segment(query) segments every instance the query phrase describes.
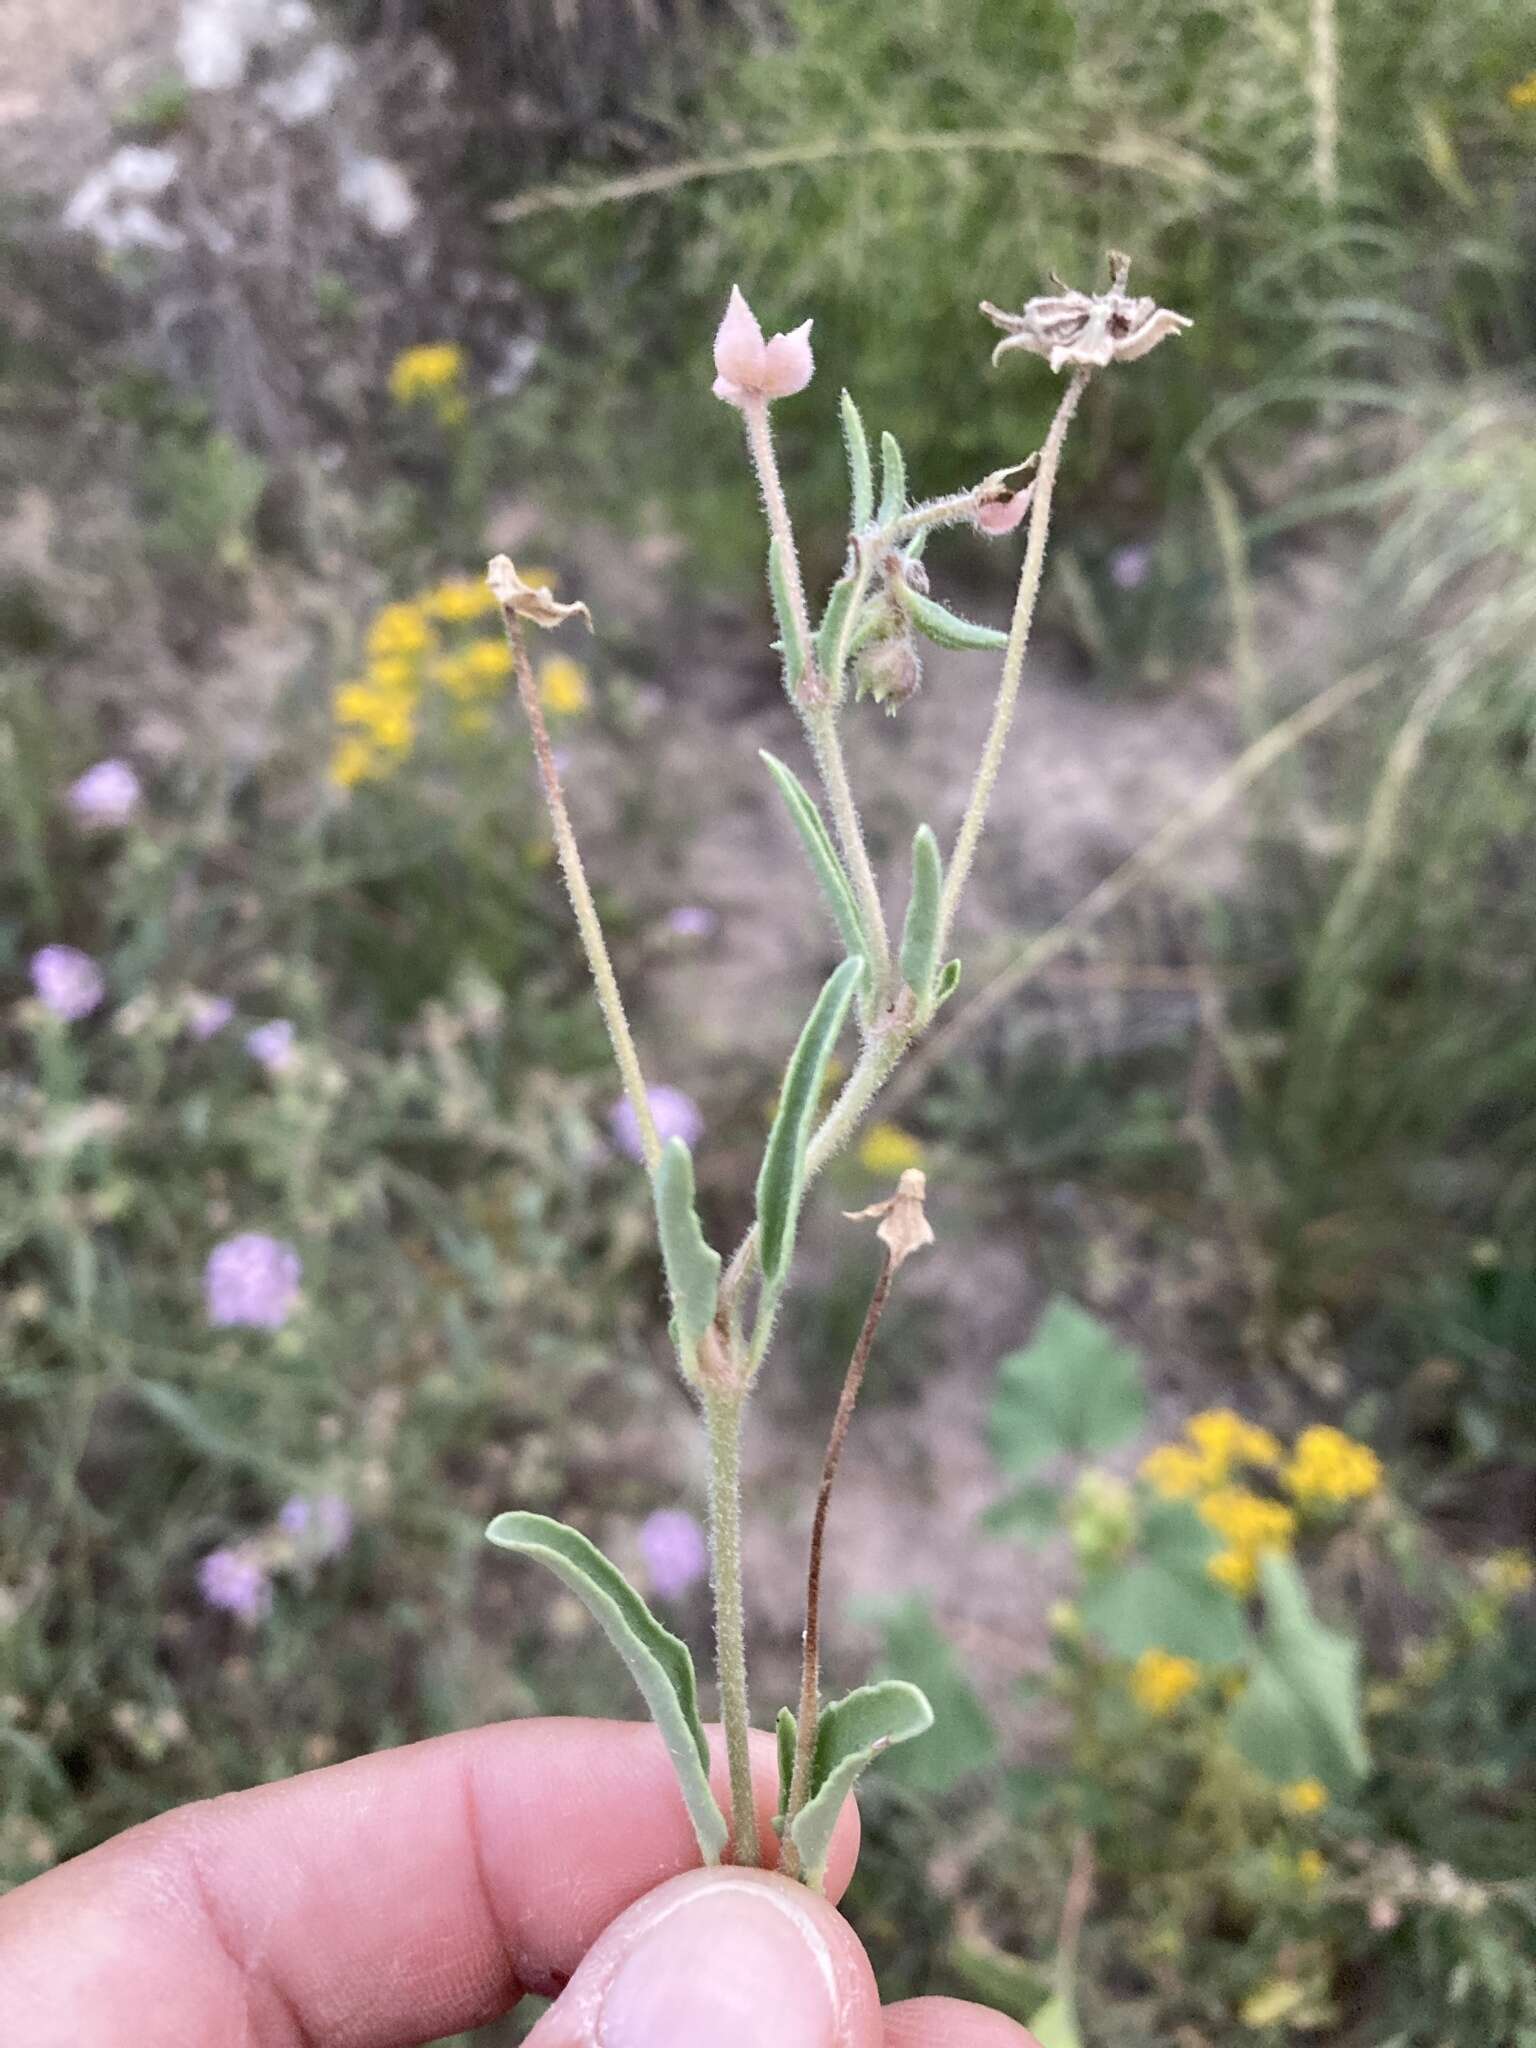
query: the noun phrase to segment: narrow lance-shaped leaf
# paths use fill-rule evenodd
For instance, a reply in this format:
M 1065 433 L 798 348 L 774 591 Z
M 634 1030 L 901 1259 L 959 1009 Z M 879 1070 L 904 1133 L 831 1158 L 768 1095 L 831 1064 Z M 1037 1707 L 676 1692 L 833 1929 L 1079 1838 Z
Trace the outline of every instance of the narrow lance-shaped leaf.
M 880 527 L 888 525 L 900 515 L 906 504 L 906 474 L 904 458 L 901 449 L 894 436 L 887 431 L 881 436 L 882 472 L 882 493 L 878 516 Z
M 840 682 L 838 650 L 855 592 L 855 578 L 846 574 L 833 586 L 816 636 L 815 649 L 818 670 L 827 687 L 835 692 Z
M 899 600 L 918 630 L 936 644 L 960 651 L 996 650 L 1006 647 L 1008 637 L 1005 632 L 964 619 L 903 582 L 895 587 Z
M 664 1147 L 655 1177 L 654 1196 L 661 1249 L 685 1370 L 695 1370 L 698 1348 L 714 1319 L 722 1258 L 708 1243 L 697 1216 L 692 1158 L 685 1141 L 674 1135 Z
M 851 524 L 855 531 L 868 524 L 874 507 L 871 462 L 867 437 L 861 416 L 850 394 L 845 389 L 841 395 L 841 415 L 846 446 L 851 488 Z
M 835 970 L 821 991 L 789 1062 L 756 1188 L 760 1256 L 765 1288 L 780 1288 L 789 1265 L 804 1188 L 804 1163 L 811 1125 L 822 1091 L 827 1063 L 846 1016 L 856 981 L 864 971 L 863 960 L 848 960 Z
M 942 1006 L 957 990 L 961 978 L 962 964 L 957 957 L 947 962 L 938 975 L 934 997 L 934 1006 L 935 1010 Z
M 815 802 L 791 769 L 765 750 L 759 752 L 781 792 L 850 957 L 866 960 L 866 944 L 850 885 Z
M 496 1546 L 535 1559 L 551 1569 L 593 1614 L 633 1676 L 660 1731 L 676 1772 L 705 1863 L 719 1864 L 727 1838 L 727 1826 L 709 1786 L 707 1747 L 700 1717 L 694 1667 L 687 1646 L 664 1629 L 620 1572 L 584 1535 L 550 1518 L 521 1511 L 496 1516 L 485 1533 Z
M 825 1709 L 819 1722 L 812 1776 L 812 1795 L 789 1827 L 790 1839 L 799 1856 L 803 1878 L 814 1890 L 822 1887 L 835 1826 L 840 1810 L 863 1770 L 885 1749 L 925 1733 L 933 1724 L 933 1712 L 921 1690 L 903 1680 L 886 1680 L 861 1688 Z
M 797 1723 L 795 1714 L 789 1707 L 783 1707 L 779 1711 L 776 1723 L 776 1737 L 779 1789 L 778 1807 L 775 1822 L 776 1831 L 782 1833 L 782 1825 L 788 1809 L 797 1743 Z
M 787 687 L 793 692 L 804 676 L 806 653 L 798 628 L 790 596 L 781 542 L 776 536 L 770 542 L 768 556 L 768 579 L 784 661 Z
M 913 881 L 900 948 L 900 966 L 904 982 L 917 996 L 920 1016 L 926 1011 L 933 993 L 940 936 L 940 907 L 942 888 L 942 863 L 937 841 L 929 825 L 919 825 L 913 844 Z

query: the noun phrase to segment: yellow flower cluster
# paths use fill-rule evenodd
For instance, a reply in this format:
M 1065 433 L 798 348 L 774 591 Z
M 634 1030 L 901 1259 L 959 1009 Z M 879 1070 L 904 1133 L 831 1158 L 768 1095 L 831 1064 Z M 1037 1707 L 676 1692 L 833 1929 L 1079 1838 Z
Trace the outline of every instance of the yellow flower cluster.
M 1517 111 L 1536 111 L 1536 70 L 1508 89 L 1506 97 L 1509 105 Z
M 1380 1489 L 1384 1475 L 1380 1461 L 1370 1448 L 1329 1425 L 1314 1425 L 1303 1432 L 1294 1445 L 1292 1456 L 1280 1476 L 1292 1498 L 1301 1506 L 1335 1507 L 1369 1497 Z
M 1171 1714 L 1187 1697 L 1199 1682 L 1200 1668 L 1193 1660 L 1172 1654 L 1160 1648 L 1149 1648 L 1137 1658 L 1130 1675 L 1130 1690 L 1136 1704 L 1149 1714 L 1161 1717 Z
M 897 1125 L 888 1121 L 877 1123 L 870 1128 L 859 1146 L 857 1155 L 860 1163 L 868 1172 L 880 1178 L 897 1177 L 905 1170 L 922 1167 L 924 1156 L 923 1147 L 917 1139 Z
M 337 738 L 330 765 L 331 781 L 343 789 L 390 776 L 411 753 L 432 693 L 439 692 L 447 702 L 454 730 L 470 736 L 487 730 L 491 722 L 491 704 L 503 691 L 513 671 L 512 653 L 502 633 L 479 630 L 500 610 L 497 599 L 482 580 L 453 577 L 407 601 L 388 604 L 377 613 L 367 633 L 365 673 L 338 686 L 332 702 Z M 567 657 L 552 657 L 541 670 L 541 693 L 551 710 L 571 715 L 585 709 L 590 698 L 584 671 Z M 550 572 L 539 571 L 542 583 L 553 582 Z
M 1483 1561 L 1477 1569 L 1477 1578 L 1484 1588 L 1502 1602 L 1514 1599 L 1530 1591 L 1536 1583 L 1536 1569 L 1528 1555 L 1517 1549 L 1507 1549 L 1494 1554 Z
M 1235 1471 L 1249 1466 L 1272 1470 L 1279 1463 L 1282 1453 L 1280 1443 L 1270 1432 L 1245 1420 L 1229 1408 L 1205 1410 L 1191 1417 L 1185 1427 L 1186 1442 L 1161 1446 L 1142 1460 L 1141 1477 L 1166 1500 L 1196 1500 L 1209 1489 L 1223 1485 Z
M 1286 1505 L 1240 1486 L 1228 1485 L 1212 1489 L 1199 1501 L 1198 1514 L 1223 1540 L 1226 1548 L 1210 1559 L 1207 1569 L 1216 1582 L 1239 1595 L 1249 1594 L 1257 1584 L 1259 1559 L 1266 1554 L 1285 1552 L 1294 1542 L 1296 1516 Z
M 463 352 L 456 344 L 443 342 L 413 346 L 397 356 L 391 368 L 388 382 L 391 399 L 403 409 L 419 405 L 428 407 L 442 426 L 458 426 L 467 418 L 468 404 L 463 385 L 465 362 Z
M 1281 1802 L 1288 1812 L 1301 1817 L 1314 1815 L 1327 1807 L 1329 1795 L 1326 1788 L 1317 1778 L 1304 1778 L 1285 1787 L 1281 1794 Z

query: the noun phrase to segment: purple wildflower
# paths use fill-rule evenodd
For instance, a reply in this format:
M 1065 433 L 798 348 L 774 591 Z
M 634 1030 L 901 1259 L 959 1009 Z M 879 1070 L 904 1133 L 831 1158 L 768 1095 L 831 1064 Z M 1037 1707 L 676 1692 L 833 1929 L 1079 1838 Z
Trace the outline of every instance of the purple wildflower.
M 207 1260 L 203 1280 L 208 1321 L 216 1327 L 240 1326 L 275 1330 L 281 1327 L 295 1307 L 302 1270 L 300 1256 L 292 1245 L 259 1232 L 241 1233 L 216 1245 Z
M 105 983 L 96 962 L 85 952 L 69 945 L 53 944 L 42 948 L 31 958 L 30 971 L 35 992 L 42 1004 L 55 1016 L 65 1021 L 77 1021 L 91 1014 L 101 1003 L 105 994 Z
M 205 1603 L 211 1607 L 234 1615 L 248 1625 L 254 1625 L 271 1613 L 272 1589 L 266 1568 L 259 1558 L 247 1549 L 224 1546 L 211 1551 L 200 1562 L 197 1572 L 198 1589 Z
M 704 1531 L 696 1518 L 684 1510 L 664 1509 L 651 1513 L 639 1530 L 639 1547 L 652 1590 L 663 1599 L 678 1599 L 707 1576 L 708 1556 Z
M 201 1042 L 207 1041 L 224 1029 L 234 1016 L 234 1004 L 230 998 L 197 994 L 190 999 L 188 1010 L 188 1029 L 193 1037 Z
M 78 820 L 90 826 L 120 826 L 128 822 L 140 802 L 142 789 L 138 776 L 127 762 L 114 758 L 97 762 L 71 784 L 66 793 L 67 802 Z
M 1110 555 L 1108 566 L 1110 579 L 1120 590 L 1129 591 L 1142 587 L 1151 571 L 1153 557 L 1151 548 L 1144 544 L 1130 544 L 1114 550 Z
M 696 1103 L 684 1091 L 662 1083 L 648 1090 L 648 1099 L 658 1135 L 663 1143 L 674 1136 L 682 1138 L 691 1148 L 696 1147 L 704 1128 L 702 1115 Z M 637 1162 L 644 1161 L 638 1117 L 627 1095 L 616 1103 L 610 1114 L 610 1132 L 616 1148 Z
M 246 1051 L 270 1074 L 281 1074 L 292 1064 L 295 1052 L 295 1025 L 288 1019 L 274 1019 L 250 1031 L 244 1041 Z
M 317 1497 L 294 1495 L 281 1507 L 277 1518 L 280 1529 L 311 1558 L 317 1560 L 338 1556 L 348 1547 L 353 1529 L 353 1517 L 349 1504 L 337 1494 L 324 1494 Z
M 688 939 L 708 939 L 718 930 L 719 919 L 714 911 L 703 905 L 683 905 L 674 909 L 665 920 L 668 931 L 677 936 Z

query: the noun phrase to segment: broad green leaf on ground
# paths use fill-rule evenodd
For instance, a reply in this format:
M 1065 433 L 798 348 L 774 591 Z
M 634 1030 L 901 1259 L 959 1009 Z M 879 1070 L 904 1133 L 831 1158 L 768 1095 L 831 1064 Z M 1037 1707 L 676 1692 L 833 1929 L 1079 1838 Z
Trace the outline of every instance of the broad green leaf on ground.
M 705 1864 L 719 1864 L 727 1837 L 727 1827 L 708 1782 L 709 1757 L 699 1711 L 695 1672 L 688 1647 L 664 1628 L 615 1566 L 582 1533 L 537 1513 L 515 1512 L 498 1515 L 485 1531 L 489 1541 L 502 1548 L 537 1560 L 553 1571 L 593 1614 L 635 1679 L 674 1765 Z
M 952 1647 L 937 1627 L 923 1599 L 914 1596 L 871 1614 L 884 1633 L 883 1669 L 918 1686 L 932 1705 L 939 1739 L 912 1744 L 890 1760 L 885 1772 L 915 1790 L 942 1795 L 965 1778 L 989 1766 L 997 1752 L 997 1739 L 991 1718 L 967 1678 Z
M 1228 1720 L 1228 1735 L 1235 1748 L 1264 1776 L 1280 1784 L 1315 1776 L 1336 1795 L 1346 1794 L 1368 1773 L 1369 1757 L 1361 1725 L 1358 1644 L 1317 1620 L 1300 1570 L 1289 1557 L 1267 1556 L 1259 1563 L 1264 1616 L 1247 1683 Z
M 1160 1649 L 1207 1666 L 1244 1662 L 1253 1648 L 1253 1638 L 1241 1605 L 1211 1579 L 1206 1567 L 1220 1542 L 1188 1505 L 1169 1502 L 1148 1509 L 1140 1532 L 1136 1559 L 1086 1588 L 1078 1605 L 1083 1624 L 1114 1655 L 1133 1660 L 1149 1649 Z
M 1061 1525 L 1062 1497 L 1058 1489 L 1042 1483 L 1028 1483 L 989 1507 L 980 1518 L 981 1527 L 988 1535 L 1021 1537 L 1026 1540 L 1042 1541 L 1057 1531 Z
M 1082 1455 L 1108 1450 L 1130 1438 L 1142 1424 L 1145 1405 L 1140 1361 L 1104 1325 L 1068 1299 L 1059 1296 L 1048 1306 L 1029 1345 L 1001 1360 L 991 1411 L 990 1432 L 994 1452 L 1009 1475 L 1029 1479 L 1040 1466 L 1063 1453 Z
M 933 1724 L 933 1710 L 917 1686 L 898 1680 L 884 1680 L 861 1688 L 824 1709 L 819 1722 L 812 1775 L 812 1795 L 788 1828 L 790 1839 L 798 1852 L 805 1881 L 819 1891 L 824 1881 L 827 1860 L 838 1815 L 863 1770 L 882 1752 L 926 1732 Z
M 856 981 L 864 971 L 863 960 L 848 960 L 835 970 L 822 989 L 788 1064 L 756 1189 L 760 1261 L 766 1287 L 781 1287 L 791 1258 L 804 1185 L 804 1160 L 812 1123 L 822 1091 L 828 1061 L 847 1014 Z
M 675 1136 L 664 1145 L 655 1178 L 654 1194 L 661 1250 L 681 1348 L 687 1368 L 694 1367 L 699 1345 L 714 1320 L 722 1258 L 706 1241 L 696 1211 L 692 1158 L 685 1141 Z

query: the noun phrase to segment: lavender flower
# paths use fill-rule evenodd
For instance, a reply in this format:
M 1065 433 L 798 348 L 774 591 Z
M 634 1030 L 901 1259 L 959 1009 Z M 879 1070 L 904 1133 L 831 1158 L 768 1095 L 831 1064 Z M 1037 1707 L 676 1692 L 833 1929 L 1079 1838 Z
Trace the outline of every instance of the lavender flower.
M 317 1497 L 294 1495 L 283 1504 L 277 1518 L 279 1528 L 311 1559 L 319 1561 L 340 1555 L 348 1546 L 353 1530 L 352 1512 L 347 1502 L 337 1494 L 324 1494 Z
M 276 1330 L 286 1322 L 296 1303 L 303 1265 L 293 1245 L 259 1232 L 240 1233 L 216 1245 L 207 1260 L 203 1279 L 208 1322 L 217 1327 L 238 1326 Z
M 121 826 L 129 820 L 140 802 L 142 790 L 138 776 L 130 765 L 121 759 L 111 758 L 97 763 L 86 771 L 69 786 L 66 796 L 71 809 L 82 823 L 93 826 Z
M 665 921 L 667 930 L 675 936 L 688 939 L 708 939 L 718 930 L 719 920 L 717 914 L 707 907 L 699 905 L 682 905 L 670 912 Z
M 642 1525 L 639 1534 L 639 1547 L 652 1590 L 661 1599 L 678 1599 L 707 1576 L 708 1556 L 704 1533 L 697 1519 L 686 1511 L 662 1509 L 652 1513 Z
M 233 1017 L 234 1005 L 230 998 L 197 994 L 191 997 L 188 1007 L 188 1029 L 193 1037 L 204 1043 L 223 1030 Z
M 1109 558 L 1108 568 L 1110 579 L 1117 588 L 1126 591 L 1137 589 L 1146 582 L 1152 567 L 1152 550 L 1144 544 L 1129 544 L 1114 550 Z
M 682 1090 L 663 1084 L 648 1090 L 648 1100 L 659 1137 L 663 1143 L 674 1136 L 681 1138 L 693 1149 L 703 1133 L 703 1119 L 697 1104 Z M 617 1102 L 610 1114 L 610 1132 L 616 1148 L 635 1161 L 642 1162 L 644 1157 L 637 1114 L 627 1096 Z
M 85 952 L 69 945 L 53 944 L 41 948 L 30 960 L 30 973 L 37 997 L 52 1014 L 63 1021 L 77 1021 L 89 1015 L 100 1006 L 105 994 L 105 983 L 96 962 Z
M 272 1589 L 266 1568 L 259 1558 L 249 1550 L 224 1545 L 207 1554 L 198 1565 L 197 1580 L 199 1592 L 208 1606 L 234 1615 L 248 1625 L 254 1625 L 271 1613 Z
M 295 1053 L 295 1025 L 288 1019 L 274 1019 L 248 1033 L 244 1041 L 246 1051 L 270 1074 L 281 1074 L 292 1064 Z

